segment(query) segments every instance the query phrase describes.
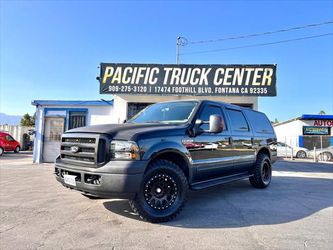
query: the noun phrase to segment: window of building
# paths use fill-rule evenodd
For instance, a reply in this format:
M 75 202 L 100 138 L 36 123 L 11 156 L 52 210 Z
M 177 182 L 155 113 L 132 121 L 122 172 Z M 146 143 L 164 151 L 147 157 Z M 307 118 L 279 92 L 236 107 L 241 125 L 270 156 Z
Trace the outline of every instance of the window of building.
M 231 109 L 227 109 L 227 112 L 229 116 L 232 127 L 232 130 L 237 131 L 249 131 L 249 127 L 247 122 L 242 112 L 240 111 Z
M 69 124 L 68 129 L 79 128 L 77 127 L 82 127 L 86 126 L 86 112 L 69 112 Z

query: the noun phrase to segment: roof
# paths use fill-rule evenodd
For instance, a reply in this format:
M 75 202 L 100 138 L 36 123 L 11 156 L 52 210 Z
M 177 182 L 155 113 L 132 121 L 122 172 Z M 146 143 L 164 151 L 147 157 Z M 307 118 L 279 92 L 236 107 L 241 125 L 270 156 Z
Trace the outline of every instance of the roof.
M 300 120 L 333 120 L 333 115 L 322 115 L 318 114 L 320 115 L 303 114 L 300 118 Z
M 310 114 L 303 114 L 302 116 L 298 117 L 285 121 L 274 124 L 273 123 L 273 127 L 281 125 L 298 120 L 333 120 L 333 115 L 328 115 Z
M 113 105 L 113 100 L 106 100 L 103 99 L 99 100 L 80 100 L 82 101 L 76 100 L 33 100 L 31 103 L 32 105 L 37 106 L 106 106 Z

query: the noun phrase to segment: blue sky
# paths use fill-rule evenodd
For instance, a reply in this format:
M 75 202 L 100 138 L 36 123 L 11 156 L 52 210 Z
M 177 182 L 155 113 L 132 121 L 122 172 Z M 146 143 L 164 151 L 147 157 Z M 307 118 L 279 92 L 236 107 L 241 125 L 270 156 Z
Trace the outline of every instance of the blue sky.
M 30 100 L 39 99 L 90 100 L 111 97 L 106 95 L 99 95 L 99 85 L 95 79 L 99 72 L 98 68 L 99 62 L 160 63 L 175 63 L 175 43 L 177 35 L 184 36 L 190 41 L 204 40 L 256 33 L 333 20 L 333 1 L 177 1 L 124 2 L 116 1 L 6 1 L 0 0 L 0 54 L 1 58 L 0 79 L 0 112 L 15 115 L 35 112 Z M 270 119 L 277 118 L 281 121 L 307 113 L 317 113 L 321 110 L 333 114 L 333 36 L 324 37 L 276 45 L 193 55 L 181 55 L 181 63 L 194 64 L 277 64 L 277 97 L 259 97 L 259 109 L 267 113 Z M 200 45 L 188 45 L 180 49 L 182 53 L 263 43 L 333 32 L 333 24 L 318 27 L 254 38 Z

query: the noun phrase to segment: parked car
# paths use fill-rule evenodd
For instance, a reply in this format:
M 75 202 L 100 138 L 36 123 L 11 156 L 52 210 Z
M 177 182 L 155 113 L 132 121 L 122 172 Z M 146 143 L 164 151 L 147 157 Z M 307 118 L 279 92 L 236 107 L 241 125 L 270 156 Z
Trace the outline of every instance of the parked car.
M 269 186 L 272 176 L 272 165 L 276 160 L 276 136 L 270 122 L 263 113 L 229 104 L 210 101 L 191 101 L 175 101 L 153 104 L 139 113 L 125 124 L 98 125 L 73 129 L 62 135 L 60 156 L 56 159 L 55 170 L 56 179 L 64 186 L 81 192 L 87 195 L 109 198 L 114 197 L 130 199 L 130 207 L 144 219 L 151 222 L 163 222 L 171 220 L 177 216 L 183 207 L 188 189 L 197 190 L 232 181 L 248 178 L 254 188 L 265 188 Z
M 320 149 L 316 149 L 316 156 L 319 160 L 326 161 L 332 161 L 333 159 L 333 146 L 331 146 L 326 148 Z M 309 153 L 309 157 L 314 157 L 314 150 L 311 150 Z
M 6 151 L 14 151 L 15 153 L 19 153 L 21 147 L 19 142 L 14 139 L 9 133 L 5 132 L 0 132 L 0 156 Z
M 291 157 L 291 156 L 293 152 L 293 157 L 301 158 L 305 158 L 309 156 L 308 155 L 309 150 L 305 148 L 301 147 L 294 147 L 294 148 L 286 144 L 281 142 L 277 142 L 277 156 L 280 157 Z

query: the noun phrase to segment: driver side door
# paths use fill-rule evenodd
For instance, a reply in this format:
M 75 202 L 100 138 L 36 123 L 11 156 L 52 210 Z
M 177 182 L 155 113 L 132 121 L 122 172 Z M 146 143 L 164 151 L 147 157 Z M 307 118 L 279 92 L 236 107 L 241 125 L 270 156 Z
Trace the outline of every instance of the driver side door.
M 201 111 L 198 119 L 204 122 L 199 128 L 203 131 L 194 137 L 192 144 L 188 149 L 191 155 L 196 171 L 195 181 L 201 181 L 220 177 L 228 174 L 233 170 L 232 148 L 230 137 L 230 132 L 227 127 L 225 118 L 222 107 L 214 104 L 206 104 Z M 218 133 L 209 133 L 209 119 L 210 115 L 218 115 L 222 117 L 224 127 L 222 132 Z

